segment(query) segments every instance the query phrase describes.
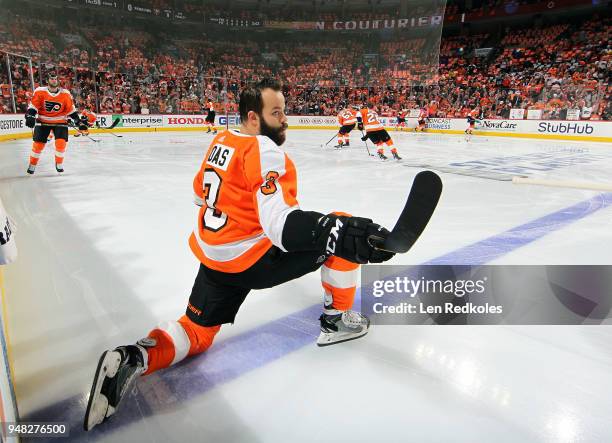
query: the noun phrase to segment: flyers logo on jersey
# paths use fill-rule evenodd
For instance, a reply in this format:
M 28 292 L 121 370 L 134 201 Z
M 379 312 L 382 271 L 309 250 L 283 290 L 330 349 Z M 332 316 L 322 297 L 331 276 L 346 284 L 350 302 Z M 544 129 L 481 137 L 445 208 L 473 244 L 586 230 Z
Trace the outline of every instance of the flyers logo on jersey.
M 234 154 L 234 148 L 220 144 L 215 144 L 212 148 L 208 157 L 206 164 L 220 169 L 226 172 L 232 157 Z
M 44 106 L 46 111 L 49 112 L 57 112 L 61 110 L 62 104 L 58 102 L 50 101 L 46 101 L 45 99 Z

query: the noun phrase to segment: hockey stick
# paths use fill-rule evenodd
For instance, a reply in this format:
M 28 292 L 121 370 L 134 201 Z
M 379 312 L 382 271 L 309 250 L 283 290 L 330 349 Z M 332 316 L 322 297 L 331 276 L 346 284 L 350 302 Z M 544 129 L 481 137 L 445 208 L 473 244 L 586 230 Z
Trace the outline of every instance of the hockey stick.
M 121 119 L 119 118 L 118 118 L 114 120 L 110 127 L 106 128 L 101 128 L 104 129 L 110 130 L 117 126 Z
M 439 200 L 443 186 L 440 177 L 432 171 L 422 171 L 416 175 L 406 203 L 393 229 L 386 239 L 374 235 L 368 236 L 368 242 L 376 249 L 396 253 L 404 253 L 408 251 L 418 239 L 424 230 L 434 212 Z
M 338 134 L 337 133 L 333 135 L 332 138 L 323 145 L 323 144 L 320 145 L 321 147 L 322 148 L 327 146 L 330 142 L 336 138 Z
M 118 118 L 113 121 L 113 123 L 108 127 L 103 127 L 99 126 L 98 122 L 96 120 L 96 128 L 99 129 L 107 131 L 112 135 L 118 138 L 122 138 L 123 137 L 122 135 L 118 135 L 109 131 L 112 129 L 120 122 L 120 119 Z
M 100 142 L 100 140 L 93 139 L 93 138 L 88 135 L 83 134 L 79 134 L 90 139 L 91 141 L 96 142 Z M 78 127 L 73 124 L 72 122 L 68 122 L 68 126 L 69 126 L 73 128 L 78 130 Z
M 367 141 L 367 137 L 365 140 L 363 140 L 364 134 L 362 129 L 361 131 L 362 137 L 362 141 L 364 141 L 366 149 L 368 153 L 369 156 L 373 156 L 374 155 L 370 153 Z

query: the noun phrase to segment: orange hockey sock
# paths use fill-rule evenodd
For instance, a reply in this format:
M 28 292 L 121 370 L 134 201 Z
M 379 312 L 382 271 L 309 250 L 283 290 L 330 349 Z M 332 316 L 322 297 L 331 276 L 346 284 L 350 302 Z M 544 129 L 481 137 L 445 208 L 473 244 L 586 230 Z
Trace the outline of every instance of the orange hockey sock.
M 55 141 L 55 150 L 56 148 L 55 157 L 55 163 L 59 165 L 63 164 L 65 149 L 66 151 L 66 140 L 56 138 Z
M 200 326 L 190 320 L 187 316 L 183 315 L 178 321 L 169 321 L 163 323 L 149 333 L 148 337 L 153 339 L 157 342 L 154 346 L 146 348 L 148 355 L 148 370 L 142 375 L 147 375 L 160 369 L 165 368 L 179 362 L 188 356 L 198 354 L 203 352 L 211 346 L 215 336 L 219 332 L 221 325 L 209 327 Z
M 30 164 L 33 165 L 37 165 L 38 162 L 43 149 L 44 149 L 45 145 L 45 143 L 41 142 L 33 142 L 33 145 L 29 160 Z

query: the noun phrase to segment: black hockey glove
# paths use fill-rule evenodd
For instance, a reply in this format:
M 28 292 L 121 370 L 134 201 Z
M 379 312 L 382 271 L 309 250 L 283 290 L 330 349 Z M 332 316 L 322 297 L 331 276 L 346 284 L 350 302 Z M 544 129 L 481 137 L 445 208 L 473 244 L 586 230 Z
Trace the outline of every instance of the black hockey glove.
M 82 131 L 84 131 L 88 129 L 89 127 L 88 120 L 86 116 L 81 116 L 78 122 L 78 129 Z
M 364 264 L 369 263 L 380 263 L 390 259 L 396 254 L 389 252 L 375 249 L 368 241 L 368 237 L 373 236 L 377 237 L 378 242 L 383 242 L 389 234 L 388 230 L 367 218 L 340 216 L 333 214 L 329 214 L 322 217 L 318 223 L 315 234 L 316 238 L 320 241 L 325 254 L 338 256 L 354 263 Z
M 30 128 L 34 128 L 36 123 L 36 110 L 29 108 L 25 116 L 26 126 Z
M 361 130 L 361 132 L 364 128 L 364 126 L 362 122 L 358 122 L 358 126 L 357 124 L 358 130 Z
M 69 126 L 78 127 L 80 124 L 81 118 L 78 113 L 78 112 L 75 111 L 67 116 L 68 120 L 68 124 Z
M 368 138 L 368 134 L 366 134 L 362 136 L 361 139 L 362 141 L 366 141 Z

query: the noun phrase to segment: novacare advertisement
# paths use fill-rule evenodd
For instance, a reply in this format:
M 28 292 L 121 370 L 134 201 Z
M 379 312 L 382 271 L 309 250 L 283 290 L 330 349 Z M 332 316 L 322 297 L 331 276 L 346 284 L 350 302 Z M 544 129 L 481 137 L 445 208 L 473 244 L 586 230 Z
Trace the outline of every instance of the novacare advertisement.
M 519 123 L 514 120 L 481 120 L 479 129 L 486 131 L 509 132 L 518 132 Z

